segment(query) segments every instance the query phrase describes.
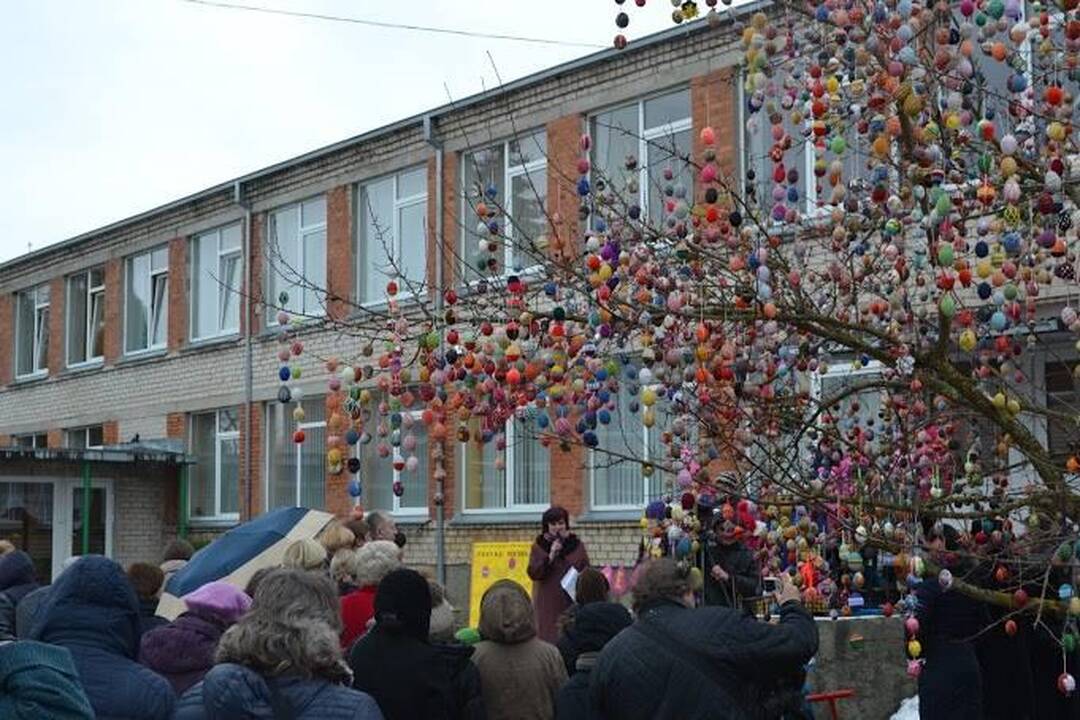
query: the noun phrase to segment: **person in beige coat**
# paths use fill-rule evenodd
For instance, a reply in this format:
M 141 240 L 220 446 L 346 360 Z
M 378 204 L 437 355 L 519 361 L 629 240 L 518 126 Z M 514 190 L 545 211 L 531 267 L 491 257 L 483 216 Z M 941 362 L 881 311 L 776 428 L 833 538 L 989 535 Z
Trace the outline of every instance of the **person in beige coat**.
M 477 645 L 472 659 L 480 673 L 483 699 L 489 720 L 553 720 L 555 713 L 555 696 L 567 677 L 565 666 L 556 647 L 537 638 L 535 613 L 528 594 L 520 585 L 510 580 L 499 580 L 484 593 L 481 603 L 479 630 L 482 639 Z

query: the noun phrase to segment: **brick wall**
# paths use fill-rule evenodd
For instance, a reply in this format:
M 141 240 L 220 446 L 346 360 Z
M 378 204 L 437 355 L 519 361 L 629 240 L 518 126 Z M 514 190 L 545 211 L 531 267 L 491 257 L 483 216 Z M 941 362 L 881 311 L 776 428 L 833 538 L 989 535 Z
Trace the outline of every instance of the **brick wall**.
M 549 252 L 556 259 L 576 245 L 580 222 L 578 216 L 580 201 L 576 189 L 576 184 L 579 178 L 577 164 L 581 155 L 579 142 L 583 131 L 582 116 L 574 113 L 549 122 L 546 127 L 548 159 L 547 174 L 547 210 L 552 222 Z
M 123 329 L 123 259 L 114 258 L 109 260 L 105 266 L 105 317 L 104 340 L 104 360 L 107 365 L 113 365 L 122 357 Z
M 14 295 L 4 292 L 0 297 L 0 387 L 6 386 L 12 382 L 14 375 L 15 349 L 15 306 Z
M 551 464 L 551 504 L 564 506 L 571 515 L 578 515 L 586 509 L 585 496 L 585 480 L 584 465 L 586 454 L 584 447 L 578 444 L 572 445 L 566 452 L 553 442 L 549 448 Z
M 165 478 L 153 481 L 142 478 L 119 478 L 114 481 L 114 517 L 113 558 L 125 567 L 134 562 L 160 562 L 166 539 L 176 531 L 166 522 L 162 509 L 167 505 L 167 495 L 172 486 Z
M 455 259 L 459 257 L 458 244 L 458 223 L 459 191 L 458 187 L 460 174 L 458 153 L 444 152 L 443 161 L 443 224 L 442 231 L 444 288 L 439 288 L 440 292 L 451 285 L 456 276 Z M 434 161 L 432 161 L 428 192 L 431 199 L 437 194 L 434 185 Z M 435 222 L 435 202 L 429 202 L 428 211 L 428 221 L 434 232 Z
M 705 147 L 700 138 L 701 129 L 712 126 L 716 136 L 715 150 L 717 166 L 723 179 L 732 187 L 739 187 L 738 166 L 738 153 L 740 128 L 737 113 L 737 75 L 732 68 L 724 68 L 692 79 L 690 84 L 691 96 L 693 159 L 700 164 Z M 705 189 L 704 183 L 697 182 L 695 186 L 699 201 L 703 200 Z
M 169 273 L 167 347 L 171 354 L 187 344 L 190 300 L 190 285 L 187 266 L 188 260 L 188 243 L 185 237 L 177 237 L 169 241 L 168 251 Z
M 65 349 L 65 306 L 65 282 L 63 277 L 58 277 L 50 280 L 49 341 L 47 364 L 50 375 L 54 377 L 62 372 L 66 364 Z
M 327 194 L 327 276 L 328 291 L 327 308 L 330 318 L 343 319 L 349 312 L 352 295 L 354 263 L 351 238 L 351 197 L 350 186 L 344 185 L 333 188 Z
M 103 442 L 105 446 L 115 445 L 120 443 L 119 424 L 116 420 L 109 420 L 102 423 L 103 431 Z
M 47 448 L 60 448 L 64 446 L 64 433 L 62 429 L 52 428 L 47 431 Z
M 263 256 L 264 232 L 266 216 L 262 213 L 252 215 L 249 242 L 249 255 L 247 259 L 251 267 L 250 273 L 245 271 L 242 283 L 244 297 L 248 298 L 246 302 L 247 312 L 241 314 L 241 333 L 257 334 L 261 328 L 263 292 L 263 277 L 265 264 Z M 249 277 L 251 281 L 251 288 L 247 287 Z
M 263 458 L 265 453 L 263 427 L 263 407 L 261 403 L 253 403 L 247 406 L 241 406 L 240 431 L 240 476 L 239 481 L 241 516 L 244 520 L 261 512 L 264 506 L 263 495 Z M 247 448 L 249 441 L 252 447 L 251 458 L 251 471 L 252 487 L 250 508 L 248 504 L 248 493 L 247 484 L 248 472 L 247 468 L 249 453 Z
M 166 418 L 166 437 L 170 439 L 186 439 L 187 433 L 187 416 L 183 413 L 169 413 Z

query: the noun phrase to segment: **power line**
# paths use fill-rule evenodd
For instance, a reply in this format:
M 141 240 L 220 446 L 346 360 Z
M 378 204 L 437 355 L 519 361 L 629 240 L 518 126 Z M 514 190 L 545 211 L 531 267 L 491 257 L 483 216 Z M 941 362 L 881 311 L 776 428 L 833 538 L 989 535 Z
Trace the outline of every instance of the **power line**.
M 494 33 L 490 33 L 389 22 L 309 12 L 294 11 L 257 6 L 228 3 L 214 0 L 180 0 L 187 3 L 210 7 L 320 20 L 343 22 L 388 29 L 405 30 L 470 37 L 522 42 L 542 45 L 563 46 L 597 49 L 602 49 L 608 46 L 591 43 L 558 40 Z

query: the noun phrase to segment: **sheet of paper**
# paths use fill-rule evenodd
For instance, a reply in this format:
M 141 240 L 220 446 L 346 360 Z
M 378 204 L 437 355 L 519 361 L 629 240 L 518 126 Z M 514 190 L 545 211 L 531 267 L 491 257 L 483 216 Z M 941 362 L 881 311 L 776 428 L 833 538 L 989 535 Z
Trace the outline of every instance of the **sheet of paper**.
M 579 573 L 575 567 L 571 566 L 569 570 L 564 575 L 561 581 L 561 585 L 564 590 L 572 600 L 576 601 L 576 584 Z

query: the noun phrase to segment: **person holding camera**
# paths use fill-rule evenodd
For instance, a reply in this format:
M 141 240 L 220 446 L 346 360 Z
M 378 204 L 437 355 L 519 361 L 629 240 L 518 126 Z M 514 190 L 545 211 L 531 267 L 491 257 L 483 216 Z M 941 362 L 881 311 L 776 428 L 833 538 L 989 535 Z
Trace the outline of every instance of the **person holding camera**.
M 704 600 L 706 605 L 717 605 L 739 609 L 745 599 L 760 595 L 759 585 L 760 573 L 751 552 L 740 539 L 742 528 L 730 520 L 717 516 L 705 545 L 704 554 Z
M 554 645 L 558 635 L 558 618 L 572 603 L 572 599 L 561 583 L 571 568 L 579 572 L 589 566 L 589 558 L 584 545 L 575 534 L 570 532 L 568 512 L 562 507 L 552 506 L 542 514 L 542 531 L 532 546 L 527 571 L 530 578 L 534 581 L 532 597 L 537 619 L 537 637 Z

